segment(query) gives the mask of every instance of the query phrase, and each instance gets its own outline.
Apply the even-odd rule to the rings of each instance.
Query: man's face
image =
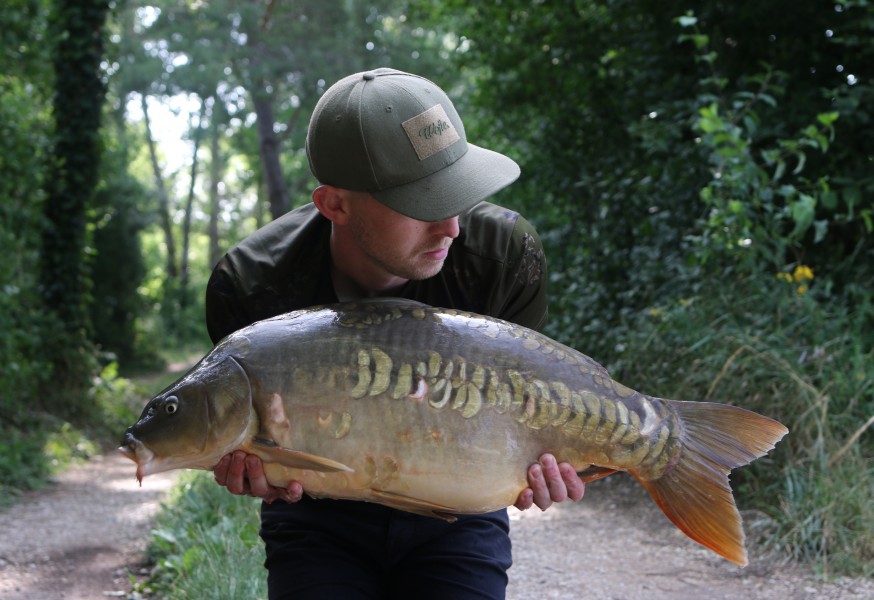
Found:
[[[360,202],[355,202],[351,210],[349,225],[353,237],[360,250],[372,263],[392,275],[411,280],[425,279],[436,275],[442,267],[453,239],[459,235],[458,216],[436,222],[426,222],[407,217],[383,205],[369,194],[361,194]]]

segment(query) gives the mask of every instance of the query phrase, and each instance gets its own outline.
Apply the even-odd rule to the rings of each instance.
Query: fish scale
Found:
[[[548,383],[537,379],[525,382],[519,372],[511,370],[505,382],[495,369],[490,370],[491,381],[486,382],[486,369],[479,365],[473,366],[473,374],[469,379],[466,374],[468,362],[458,357],[448,360],[433,352],[428,356],[428,381],[435,390],[427,402],[435,409],[451,408],[459,411],[464,418],[474,418],[484,406],[483,397],[490,389],[494,400],[486,405],[508,405],[518,411],[517,419],[533,429],[541,429],[547,426],[561,427],[565,420],[569,420],[573,410],[571,402],[574,393],[561,382]],[[598,444],[634,445],[635,452],[618,447],[613,456],[628,456],[632,462],[647,464],[643,457],[650,458],[649,464],[666,464],[669,460],[658,460],[665,451],[669,430],[663,427],[652,446],[648,439],[640,436],[638,418],[622,403],[618,403],[585,391],[583,405],[576,412],[585,423],[576,433],[574,426],[569,429],[576,435],[587,434]],[[389,354],[379,348],[358,351],[358,381],[350,393],[355,398],[380,395],[392,387],[392,397],[396,399],[412,394],[417,384],[412,377],[412,364],[403,362],[396,366]],[[593,373],[593,387],[614,392],[613,381]],[[541,345],[526,339],[523,344],[527,350],[552,348],[552,345]],[[563,410],[563,420],[555,422],[559,407]],[[633,396],[635,392],[623,387],[627,397]],[[636,426],[631,422],[631,413],[635,416]],[[422,361],[419,371],[425,370]]]
[[[787,433],[786,428],[771,419],[734,406],[669,400],[646,395],[618,383],[595,360],[536,332],[498,319],[401,300],[381,300],[304,309],[256,323],[226,337],[193,369],[150,401],[139,420],[126,431],[120,450],[138,463],[137,477],[175,468],[211,469],[226,454],[237,449],[261,457],[269,483],[283,488],[296,479],[310,496],[369,501],[420,514],[452,519],[454,514],[487,513],[513,503],[527,484],[527,467],[547,452],[572,465],[586,482],[623,470],[639,480],[668,517],[688,536],[740,565],[746,562],[741,523],[727,479],[731,470],[764,455]]]

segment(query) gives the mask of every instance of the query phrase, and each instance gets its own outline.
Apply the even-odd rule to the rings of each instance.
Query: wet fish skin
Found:
[[[404,301],[380,301],[306,309],[262,321],[228,336],[182,379],[156,396],[147,406],[140,420],[127,431],[120,450],[138,463],[138,477],[173,468],[211,468],[227,453],[238,448],[261,456],[269,482],[282,487],[297,479],[311,496],[367,500],[418,513],[449,518],[455,513],[482,513],[510,505],[527,485],[526,468],[546,451],[571,464],[588,480],[627,470],[645,486],[670,519],[694,539],[740,565],[746,562],[741,524],[728,483],[728,472],[768,452],[788,430],[774,420],[732,406],[664,400],[639,393],[613,380],[598,362],[531,330],[496,319]]]

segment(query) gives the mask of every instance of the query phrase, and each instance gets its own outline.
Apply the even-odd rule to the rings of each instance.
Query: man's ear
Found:
[[[343,189],[328,185],[320,185],[313,191],[312,198],[315,205],[319,212],[333,223],[340,225],[345,225],[348,221],[347,199]]]

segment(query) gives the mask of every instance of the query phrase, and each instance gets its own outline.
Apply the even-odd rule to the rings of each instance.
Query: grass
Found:
[[[733,291],[656,307],[640,318],[641,344],[629,343],[627,353],[617,361],[627,384],[662,396],[736,404],[776,418],[788,426],[790,433],[769,456],[733,474],[739,504],[765,512],[775,523],[769,542],[791,558],[813,564],[821,575],[874,575],[874,510],[870,500],[874,495],[874,433],[871,428],[874,409],[874,355],[871,340],[872,309],[868,302],[845,303],[781,288],[782,283],[765,280],[740,282]]]
[[[138,590],[160,597],[197,600],[208,598],[215,600],[257,599],[266,597],[266,572],[263,567],[264,551],[258,532],[260,524],[259,513],[260,501],[254,498],[234,496],[216,484],[208,472],[186,472],[157,518],[149,548],[149,555],[155,566],[151,576]]]
[[[26,491],[41,489],[49,484],[55,474],[72,464],[85,460],[115,447],[125,429],[137,419],[146,400],[180,377],[189,366],[202,356],[205,350],[189,349],[168,355],[166,360],[176,369],[162,369],[138,373],[130,378],[120,377],[116,363],[110,363],[92,379],[83,402],[88,407],[86,419],[67,419],[42,411],[34,411],[19,415],[15,423],[0,423],[0,509],[10,506],[19,500]]]
[[[55,474],[71,464],[85,460],[114,446],[124,429],[135,420],[142,405],[143,396],[134,384],[118,376],[114,363],[110,364],[93,379],[85,401],[89,407],[87,422],[73,422],[45,412],[33,412],[21,417],[18,423],[0,425],[0,508],[7,507],[19,500],[24,492],[39,489],[49,484]]]

